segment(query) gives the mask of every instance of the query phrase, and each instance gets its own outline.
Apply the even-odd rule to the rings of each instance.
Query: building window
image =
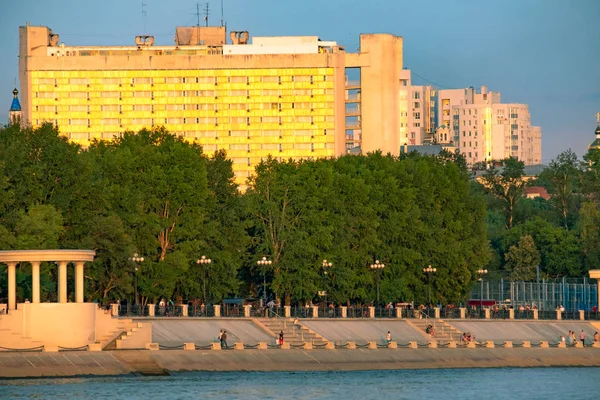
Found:
[[[420,108],[420,102],[414,102],[414,107],[412,108]]]
[[[421,115],[420,112],[414,112],[413,115],[414,119],[421,119]]]
[[[413,98],[417,100],[418,99],[420,99],[420,92],[414,92],[413,97]]]

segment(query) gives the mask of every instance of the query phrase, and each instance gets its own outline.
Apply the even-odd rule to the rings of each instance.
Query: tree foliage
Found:
[[[539,264],[540,260],[540,256],[532,237],[527,234],[519,239],[518,245],[511,246],[505,256],[506,258],[506,268],[510,273],[510,278],[513,280],[520,280],[529,281],[534,279],[536,275],[536,268]]]

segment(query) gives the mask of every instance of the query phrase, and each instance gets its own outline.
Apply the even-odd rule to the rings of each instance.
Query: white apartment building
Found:
[[[488,91],[487,87],[483,86],[478,94],[474,88],[443,90],[439,91],[438,97],[440,105],[438,112],[439,123],[436,138],[439,143],[446,144],[451,142],[458,148],[465,157],[468,164],[472,165],[479,162],[487,162],[512,157],[518,158],[527,165],[541,164],[541,127],[531,127],[530,114],[526,104],[502,104],[500,93]]]

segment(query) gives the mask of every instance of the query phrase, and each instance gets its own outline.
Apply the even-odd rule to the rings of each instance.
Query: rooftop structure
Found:
[[[595,149],[600,149],[600,112],[596,114],[597,122],[597,127],[594,133],[595,135],[595,140],[588,146],[588,150]]]
[[[18,97],[19,91],[15,88],[12,93],[13,93],[13,98],[9,111],[9,125],[16,124],[21,120],[22,114],[21,106]]]

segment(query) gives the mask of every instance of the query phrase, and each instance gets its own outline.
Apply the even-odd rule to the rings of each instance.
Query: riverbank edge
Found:
[[[209,372],[242,371],[258,371],[262,372],[279,371],[288,372],[311,371],[341,371],[468,368],[519,368],[542,367],[600,367],[600,349],[588,348],[579,349],[537,348],[478,348],[474,349],[422,349],[290,350],[195,351],[175,350],[162,351],[132,350],[109,351],[99,352],[19,353],[0,352],[0,378],[87,377],[99,376],[156,375],[167,375],[171,373],[199,371]]]

